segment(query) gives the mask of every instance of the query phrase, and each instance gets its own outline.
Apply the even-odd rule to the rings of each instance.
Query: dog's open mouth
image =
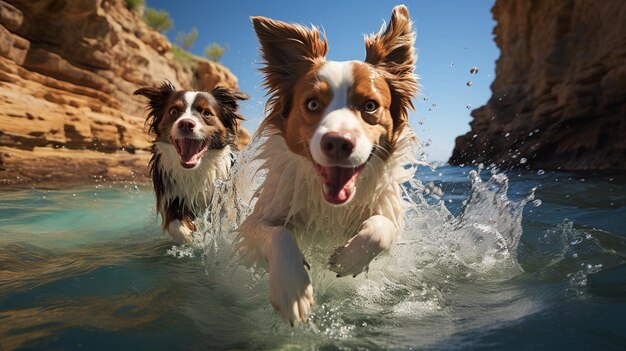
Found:
[[[322,185],[322,189],[325,200],[332,204],[339,205],[344,203],[350,199],[354,191],[357,178],[365,166],[365,164],[355,167],[347,167],[333,166],[327,167],[314,163],[316,169],[321,179]]]
[[[194,168],[200,161],[203,155],[208,148],[208,144],[206,140],[203,140],[184,138],[174,140],[174,144],[178,154],[179,154],[181,166],[185,168]]]

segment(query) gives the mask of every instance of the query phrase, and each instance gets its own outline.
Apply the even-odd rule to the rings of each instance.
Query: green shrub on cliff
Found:
[[[175,45],[172,45],[172,47],[170,51],[174,57],[174,58],[183,63],[188,63],[192,61],[193,59],[193,55],[184,50],[179,46]]]
[[[178,45],[184,50],[188,50],[192,47],[196,40],[198,36],[198,32],[196,28],[194,27],[190,33],[180,32],[177,35],[175,40]]]
[[[173,26],[173,22],[170,17],[168,11],[162,11],[151,8],[146,8],[143,17],[143,21],[150,27],[160,33],[163,33],[167,31]]]
[[[170,52],[171,52],[174,58],[175,59],[185,65],[192,65],[194,56],[190,53],[186,51],[178,46],[174,45],[172,45]]]
[[[138,11],[145,6],[145,0],[125,0],[126,5],[129,10],[134,11]]]
[[[224,54],[225,50],[223,47],[216,43],[211,44],[205,48],[204,54],[209,60],[213,61],[218,62]]]

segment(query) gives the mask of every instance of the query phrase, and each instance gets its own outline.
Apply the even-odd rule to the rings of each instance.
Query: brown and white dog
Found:
[[[386,29],[365,39],[366,61],[326,62],[327,42],[317,29],[282,22],[262,17],[253,17],[252,21],[259,40],[264,61],[265,85],[269,89],[268,114],[257,133],[264,140],[258,155],[267,174],[259,190],[253,211],[239,227],[238,250],[249,260],[266,266],[269,272],[270,302],[292,324],[306,321],[314,301],[312,287],[305,266],[310,268],[300,248],[309,254],[327,255],[331,269],[339,276],[357,275],[367,269],[371,260],[396,242],[403,228],[403,204],[401,184],[412,177],[414,169],[406,166],[415,164],[414,148],[416,140],[407,123],[409,108],[413,108],[411,99],[418,89],[417,77],[413,73],[415,60],[413,47],[415,38],[407,7],[396,6]]]
[[[148,87],[137,90],[135,94],[147,97],[149,113],[146,122],[154,139],[150,164],[150,171],[156,196],[157,210],[162,218],[163,229],[168,231],[173,240],[179,243],[192,242],[192,233],[197,229],[192,221],[206,209],[212,197],[215,179],[226,179],[233,160],[232,150],[249,139],[244,129],[238,126],[243,117],[238,113],[238,100],[244,100],[248,98],[245,94],[221,87],[217,87],[211,92],[186,91],[178,90],[169,82],[164,82],[161,86],[154,88]]]

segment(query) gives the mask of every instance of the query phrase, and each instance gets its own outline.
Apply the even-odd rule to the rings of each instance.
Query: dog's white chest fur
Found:
[[[232,160],[230,156],[231,150],[229,146],[215,150],[207,150],[203,156],[199,165],[193,169],[185,169],[180,164],[180,158],[172,144],[160,142],[156,142],[154,152],[160,155],[159,170],[163,177],[164,187],[163,199],[162,203],[164,207],[171,201],[178,198],[184,202],[192,212],[204,211],[209,204],[215,187],[213,182],[217,179],[227,179],[228,173],[231,166]]]
[[[348,203],[342,206],[334,206],[325,201],[322,195],[320,180],[310,161],[289,151],[282,137],[278,135],[270,135],[264,143],[258,157],[264,161],[262,168],[267,169],[267,175],[257,194],[258,198],[253,212],[244,222],[240,228],[240,233],[245,235],[255,231],[254,227],[260,221],[271,221],[273,225],[282,225],[293,231],[301,247],[306,251],[308,246],[325,251],[333,248],[339,243],[355,235],[366,219],[376,214],[381,215],[390,220],[400,233],[404,225],[402,217],[403,203],[400,185],[412,177],[415,169],[406,165],[415,165],[414,147],[415,139],[413,132],[407,127],[398,140],[395,152],[385,161],[373,156],[359,177],[354,198]],[[254,249],[249,247],[244,249],[255,261]],[[254,245],[251,241],[246,243]]]

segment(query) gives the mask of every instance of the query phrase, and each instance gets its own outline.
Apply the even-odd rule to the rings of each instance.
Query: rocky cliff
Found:
[[[123,0],[14,0],[0,1],[0,184],[19,185],[50,185],[55,183],[82,182],[92,179],[133,180],[146,181],[149,140],[144,127],[145,101],[131,94],[137,87],[155,85],[166,78],[180,88],[207,90],[219,85],[236,88],[237,78],[221,65],[199,58],[176,55],[167,39],[144,24],[139,15],[128,10]]]
[[[456,139],[456,144],[450,164],[496,163],[505,166],[518,166],[549,169],[584,170],[626,170],[626,0],[531,0],[525,1],[497,0],[492,12],[497,22],[494,32],[501,55],[496,64],[496,78],[491,87],[493,94],[487,105],[472,112],[471,132]]]

